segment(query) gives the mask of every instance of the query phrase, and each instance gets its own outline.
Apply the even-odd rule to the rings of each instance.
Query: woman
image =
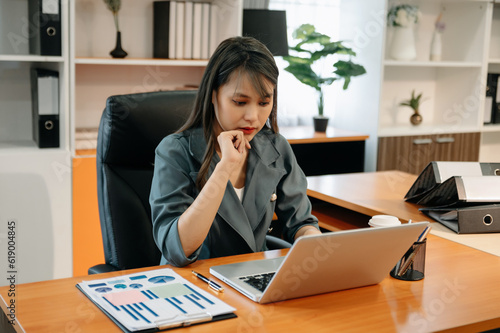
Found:
[[[192,113],[186,123],[178,132],[163,139],[156,150],[155,168],[150,198],[154,238],[162,254],[161,264],[184,266],[201,259],[266,250],[265,237],[275,212],[284,227],[283,238],[290,242],[303,235],[320,233],[316,219],[311,213],[311,206],[306,194],[306,180],[286,139],[278,134],[276,96],[278,72],[273,56],[263,44],[251,37],[233,37],[222,42],[211,57],[203,76]]]

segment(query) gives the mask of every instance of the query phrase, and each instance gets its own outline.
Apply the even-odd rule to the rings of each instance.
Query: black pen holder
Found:
[[[424,278],[425,268],[426,245],[427,239],[425,239],[422,241],[413,243],[413,244],[410,248],[391,271],[390,274],[394,278],[407,281],[416,281],[420,280]]]

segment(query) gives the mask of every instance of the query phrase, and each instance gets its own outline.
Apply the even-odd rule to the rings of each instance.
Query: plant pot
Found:
[[[410,122],[414,125],[418,125],[422,123],[423,119],[421,115],[418,113],[414,113],[410,118]]]
[[[315,132],[326,132],[327,127],[329,119],[328,117],[320,116],[316,116],[313,118],[314,122],[314,128]]]
[[[390,47],[389,53],[391,58],[397,60],[403,61],[414,60],[417,56],[414,38],[413,24],[408,27],[394,27],[394,32]]]
[[[129,54],[124,50],[122,49],[121,42],[121,32],[119,31],[117,31],[116,38],[116,44],[115,49],[110,52],[110,55],[114,58],[124,58]]]

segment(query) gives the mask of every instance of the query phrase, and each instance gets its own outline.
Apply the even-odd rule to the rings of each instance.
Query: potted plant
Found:
[[[423,119],[419,112],[420,103],[422,102],[421,97],[422,99],[422,93],[418,94],[420,95],[415,96],[415,90],[413,90],[410,99],[402,102],[401,101],[400,106],[406,106],[410,107],[413,111],[414,112],[410,118],[410,122],[414,125],[419,125],[422,121]]]
[[[404,61],[414,60],[417,56],[416,48],[414,38],[414,25],[418,22],[421,14],[417,5],[399,4],[391,7],[388,12],[387,17],[387,24],[393,27],[393,34],[390,46],[389,53],[390,58],[397,60]]]
[[[352,77],[361,75],[366,73],[365,68],[361,65],[353,63],[350,59],[357,55],[351,48],[344,46],[342,41],[331,41],[330,37],[316,31],[314,26],[310,24],[303,24],[293,32],[293,38],[299,40],[298,44],[288,48],[298,56],[290,55],[282,58],[290,64],[284,69],[292,74],[301,82],[314,88],[318,94],[318,116],[314,117],[315,131],[325,132],[328,122],[328,117],[324,117],[324,100],[323,87],[330,84],[339,79],[344,79],[343,90],[347,89],[350,83]],[[324,76],[318,71],[313,68],[318,62],[324,62],[327,58],[336,54],[349,56],[348,60],[337,60],[333,65],[333,71],[328,76]]]

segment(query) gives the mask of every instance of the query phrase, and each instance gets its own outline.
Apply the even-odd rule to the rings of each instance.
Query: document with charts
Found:
[[[98,280],[84,281],[77,284],[78,288],[102,310],[125,332],[149,332],[210,321],[236,317],[234,313],[236,309],[228,305],[210,293],[199,288],[170,269],[166,268]]]

